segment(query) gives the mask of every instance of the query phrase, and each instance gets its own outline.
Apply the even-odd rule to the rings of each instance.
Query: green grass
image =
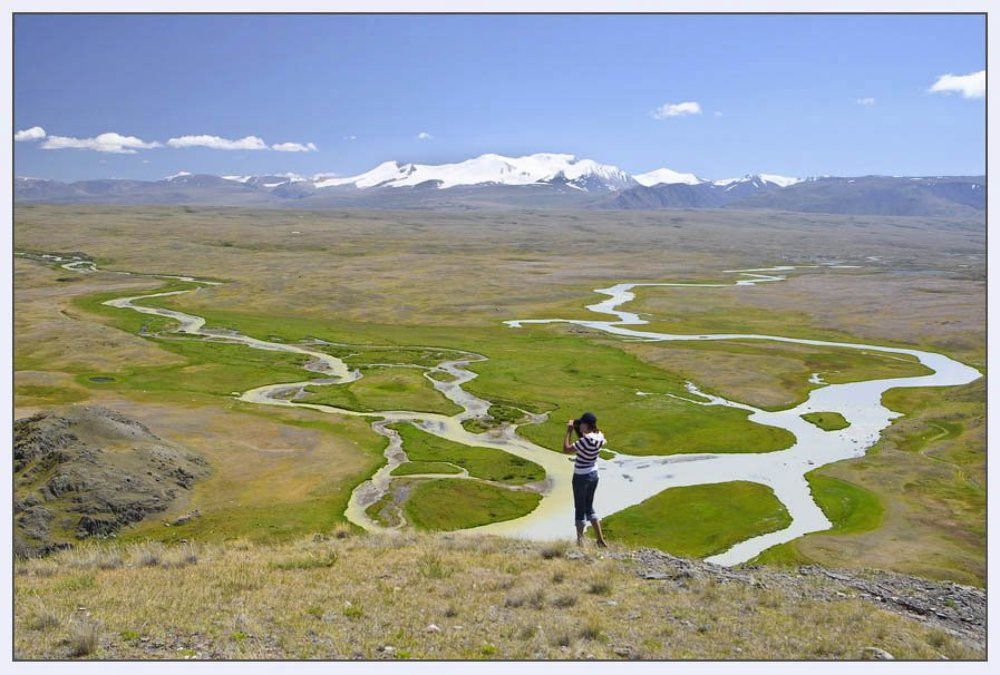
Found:
[[[882,522],[884,509],[877,495],[865,489],[843,480],[823,475],[816,470],[805,475],[816,501],[833,525],[829,533],[840,534],[849,534],[867,531],[877,528]]]
[[[526,416],[522,410],[505,402],[493,402],[487,410],[488,416],[483,418],[470,418],[462,421],[463,428],[472,433],[483,433],[496,428],[505,423],[517,424],[526,420]]]
[[[79,389],[59,386],[25,384],[15,386],[15,400],[20,404],[34,404],[41,403],[51,405],[61,405],[79,402],[85,400],[89,397],[87,392]]]
[[[195,393],[230,398],[234,393],[271,383],[302,381],[310,376],[302,367],[309,359],[303,355],[259,350],[243,345],[186,338],[149,338],[166,350],[184,356],[186,363],[154,366],[145,366],[141,364],[123,365],[120,370],[108,372],[84,372],[77,375],[75,380],[84,387],[109,390],[137,390],[145,393],[156,392],[174,392]],[[112,378],[111,382],[95,382],[93,378]]]
[[[833,530],[812,534],[764,552],[752,562],[792,565],[811,563],[833,566],[890,567],[904,573],[977,585],[984,585],[986,532],[985,435],[985,380],[958,387],[893,389],[883,395],[883,405],[906,415],[892,424],[865,457],[832,465],[808,475],[816,499],[834,524]]]
[[[394,498],[391,492],[386,492],[375,502],[371,504],[365,509],[365,513],[374,521],[386,526],[396,524],[385,522],[381,515],[382,510],[394,502]]]
[[[687,396],[684,380],[623,351],[618,344],[602,338],[585,339],[577,336],[567,339],[560,329],[533,327],[525,341],[541,343],[536,346],[524,345],[509,335],[488,354],[492,360],[469,365],[481,376],[465,385],[466,389],[492,401],[498,398],[521,401],[519,407],[535,412],[552,411],[542,424],[521,426],[520,434],[541,445],[556,449],[564,431],[566,420],[577,417],[583,410],[593,410],[598,416],[601,426],[614,450],[636,455],[688,453],[763,452],[788,448],[795,438],[784,429],[756,424],[747,420],[748,412],[734,408],[701,406],[666,396],[636,396],[636,391]]]
[[[823,475],[817,470],[806,475],[813,497],[832,524],[831,528],[822,534],[847,535],[874,530],[881,525],[884,515],[884,507],[876,494],[861,487],[840,479]],[[807,556],[801,553],[793,541],[770,548],[764,551],[751,561],[752,564],[796,565],[814,562]]]
[[[496,428],[496,424],[489,420],[490,419],[470,418],[462,421],[461,424],[465,430],[475,434],[479,434]]]
[[[520,428],[523,436],[555,450],[567,419],[586,409],[597,411],[615,449],[632,454],[661,454],[715,452],[764,452],[788,448],[795,440],[788,431],[750,422],[746,411],[730,408],[709,408],[662,396],[636,397],[635,390],[686,395],[684,380],[621,350],[619,342],[600,337],[589,339],[555,328],[512,329],[501,326],[488,327],[364,324],[306,319],[294,316],[260,316],[205,307],[190,308],[181,295],[156,300],[156,304],[206,316],[209,326],[238,330],[254,337],[281,336],[288,342],[317,337],[333,342],[390,346],[416,343],[447,346],[482,353],[490,359],[468,366],[480,376],[463,386],[469,391],[491,401],[537,413],[552,411],[547,422]]]
[[[405,518],[417,529],[433,531],[448,531],[468,528],[513,519],[530,513],[540,501],[540,496],[534,492],[510,490],[472,480],[460,479],[436,479],[420,482],[414,486],[404,506]]]
[[[443,396],[423,375],[423,371],[414,368],[373,366],[362,368],[363,378],[343,385],[315,386],[307,387],[308,395],[301,400],[313,403],[321,403],[356,411],[367,412],[393,410],[412,410],[452,415],[461,412],[461,408]]]
[[[571,334],[562,326],[519,329],[357,324],[280,316],[257,316],[202,307],[189,309],[190,301],[210,302],[210,291],[199,296],[175,296],[146,302],[206,315],[210,326],[236,329],[257,337],[279,336],[289,342],[315,336],[334,342],[363,343],[355,362],[418,360],[428,364],[448,354],[448,347],[478,351],[491,360],[470,365],[481,376],[464,386],[493,403],[501,417],[519,407],[534,412],[550,411],[548,422],[522,427],[521,434],[541,444],[556,448],[566,418],[577,416],[582,409],[596,410],[615,450],[637,454],[779,450],[793,441],[786,431],[749,422],[743,410],[698,406],[664,396],[637,397],[634,390],[685,395],[683,378],[623,351],[619,341]],[[193,340],[156,339],[161,348],[183,354],[189,363],[155,368],[131,367],[108,373],[79,373],[78,383],[96,389],[205,393],[224,396],[269,382],[303,380],[297,357]],[[171,322],[156,325],[157,318],[101,306],[97,300],[123,295],[118,292],[80,299],[77,306],[101,314],[107,322],[135,333],[143,326],[156,331]],[[280,535],[298,530],[301,523],[315,520],[310,515],[288,528],[249,509],[246,520],[262,532]],[[416,390],[398,382],[381,391],[364,392],[365,396],[408,396]],[[204,516],[196,526],[225,533],[229,528]],[[416,369],[392,369],[421,379],[421,385],[430,386]],[[88,378],[103,375],[114,377],[115,382],[93,383]],[[411,348],[412,343],[441,345],[435,348]],[[965,500],[966,496],[955,493],[948,499]],[[324,393],[345,387],[326,387]],[[439,396],[431,387],[426,392]],[[391,349],[370,349],[372,345]],[[437,457],[422,461],[443,461]]]
[[[343,355],[343,359],[348,364],[358,366],[368,364],[411,364],[426,367],[431,367],[445,361],[460,359],[463,355],[453,350],[432,348],[410,348],[382,347],[366,345],[352,345],[343,348],[348,353]]]
[[[679,487],[666,490],[640,503],[603,519],[604,532],[608,539],[629,545],[654,547],[676,555],[695,557],[704,557],[723,552],[736,543],[757,535],[782,529],[792,522],[785,508],[777,499],[769,487],[741,480],[717,484]],[[599,486],[596,500],[599,511],[600,493]]]
[[[446,383],[454,381],[456,379],[451,373],[444,371],[437,370],[433,370],[428,372],[428,376],[437,381]]]
[[[410,461],[399,465],[389,473],[394,476],[404,476],[418,474],[452,474],[461,473],[461,469],[450,462],[426,461]]]
[[[850,426],[846,419],[840,413],[834,412],[814,412],[801,415],[803,419],[826,431],[834,431],[844,429]]]
[[[325,553],[327,554],[277,561],[269,564],[274,569],[289,570],[326,569],[332,567],[336,563],[337,557],[335,553]]]
[[[502,423],[504,422],[515,423],[525,418],[523,411],[513,406],[503,403],[493,403],[488,409],[488,413],[495,421]]]
[[[535,463],[498,449],[478,447],[474,448],[449,441],[427,433],[409,424],[395,424],[390,427],[395,429],[403,439],[403,448],[411,462],[447,462],[466,469],[470,475],[476,478],[513,484],[522,484],[545,479],[544,469]]]
[[[97,293],[74,298],[71,304],[80,309],[104,317],[115,326],[131,333],[136,333],[142,330],[149,332],[159,332],[172,329],[178,325],[173,319],[140,313],[133,310],[110,307],[102,304],[106,301],[122,297],[132,297],[147,294],[195,289],[202,285],[172,280],[160,280],[160,286],[155,285],[158,280],[151,278],[149,290],[121,290]],[[148,306],[156,306],[155,301],[144,301],[136,304]]]
[[[217,508],[198,517],[181,526],[166,527],[157,518],[148,519],[133,529],[125,529],[118,533],[117,539],[123,542],[140,541],[150,539],[175,543],[183,540],[216,541],[243,539],[258,542],[274,542],[285,541],[309,533],[325,531],[346,521],[343,515],[351,491],[346,489],[343,493],[264,505],[237,505],[227,508]]]

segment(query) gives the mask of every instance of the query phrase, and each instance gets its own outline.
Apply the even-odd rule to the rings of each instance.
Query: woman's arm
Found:
[[[568,454],[576,451],[573,446],[574,442],[572,437],[574,429],[574,420],[569,420],[567,424],[567,428],[563,443],[563,452]]]

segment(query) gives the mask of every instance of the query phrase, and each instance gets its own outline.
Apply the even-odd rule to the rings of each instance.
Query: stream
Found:
[[[967,384],[982,376],[977,370],[935,352],[858,343],[828,341],[755,334],[672,334],[637,329],[648,323],[637,314],[620,309],[635,299],[634,289],[648,287],[685,287],[684,292],[695,292],[700,287],[740,287],[784,281],[795,266],[725,271],[740,277],[730,284],[669,283],[622,283],[594,291],[608,298],[586,308],[609,319],[538,319],[505,321],[510,330],[543,323],[569,323],[629,339],[648,341],[755,340],[841,348],[913,356],[932,374],[826,385],[816,374],[809,381],[817,386],[802,403],[784,410],[769,411],[702,392],[690,382],[687,396],[681,397],[692,405],[733,407],[748,411],[751,421],[784,429],[796,436],[795,444],[784,450],[762,453],[630,455],[618,453],[611,459],[598,461],[600,479],[596,507],[602,518],[641,502],[668,488],[746,480],[770,487],[791,516],[790,526],[747,539],[706,560],[723,566],[746,562],[771,547],[832,526],[813,498],[804,474],[830,463],[863,456],[899,414],[881,405],[882,393],[897,387],[940,387]],[[463,428],[462,421],[484,416],[490,404],[461,387],[478,375],[466,367],[486,357],[460,351],[461,357],[426,369],[425,376],[438,391],[463,409],[455,416],[409,411],[359,412],[301,400],[307,386],[337,386],[361,378],[361,373],[316,346],[270,342],[227,330],[206,328],[205,318],[177,311],[141,305],[141,301],[195,292],[218,283],[184,276],[151,274],[138,276],[175,279],[199,284],[196,288],[123,297],[105,301],[108,306],[171,319],[179,325],[170,332],[308,357],[306,370],[321,377],[290,383],[267,384],[238,394],[239,400],[262,405],[307,408],[325,413],[371,418],[373,431],[388,438],[387,463],[353,491],[345,515],[350,521],[368,530],[386,529],[365,512],[390,489],[391,471],[407,458],[398,434],[386,425],[408,422],[431,434],[467,446],[497,448],[543,466],[547,479],[536,487],[542,496],[539,506],[526,516],[460,531],[464,534],[488,534],[539,540],[567,539],[573,537],[572,465],[566,456],[519,437],[513,424],[502,425],[500,429],[476,434]],[[850,425],[839,431],[824,431],[800,417],[809,412],[839,412]],[[94,262],[46,254],[32,257],[84,274],[98,271]],[[434,371],[446,373],[452,378],[444,382],[431,376]],[[609,449],[614,449],[614,438],[609,439]],[[553,448],[562,440],[554,437]]]

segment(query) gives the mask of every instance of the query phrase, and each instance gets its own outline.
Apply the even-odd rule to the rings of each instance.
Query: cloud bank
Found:
[[[682,116],[693,115],[697,115],[702,113],[702,108],[698,102],[690,101],[676,103],[667,103],[662,105],[652,112],[652,116],[656,119],[663,119]]]
[[[15,133],[14,138],[15,141],[30,141],[44,139],[47,135],[45,130],[41,126],[36,126],[28,129],[20,130]]]
[[[268,146],[262,139],[256,136],[248,136],[238,139],[231,139],[210,135],[187,135],[168,139],[167,146],[174,148],[206,147],[211,149],[232,151],[247,150],[267,150]]]
[[[317,146],[311,142],[304,144],[293,142],[285,142],[272,145],[271,149],[276,151],[285,152],[314,152],[318,151]]]
[[[932,93],[942,93],[946,94],[959,93],[966,99],[984,98],[986,83],[986,72],[984,70],[969,74],[958,76],[951,74],[940,75],[928,91]]]
[[[133,136],[127,136],[113,132],[106,132],[91,138],[79,138],[53,135],[47,136],[41,146],[44,150],[77,149],[84,149],[100,152],[120,154],[134,154],[139,150],[161,147],[160,143],[153,141],[148,142]]]
[[[46,150],[75,149],[82,149],[108,153],[125,154],[134,154],[140,150],[164,147],[159,141],[146,141],[137,137],[124,135],[114,132],[106,132],[91,138],[79,138],[67,136],[49,135],[40,125],[30,128],[19,130],[14,134],[14,140],[20,142],[42,140],[40,147]],[[281,152],[318,152],[316,143],[281,142],[270,146],[257,136],[248,136],[237,139],[229,139],[218,136],[201,134],[170,138],[165,145],[174,149],[197,148],[205,148],[230,151],[249,150],[271,150]]]

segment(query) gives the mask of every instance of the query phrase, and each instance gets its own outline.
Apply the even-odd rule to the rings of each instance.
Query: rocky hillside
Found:
[[[201,457],[165,442],[139,422],[117,412],[99,407],[82,406],[42,413],[14,422],[14,548],[17,556],[36,556],[71,546],[74,542],[91,537],[107,537],[122,527],[167,509],[175,500],[184,498],[196,480],[207,473],[207,466]]]
[[[847,572],[808,567],[787,571],[764,568],[727,569],[650,550],[598,549],[451,535],[367,535],[342,529],[301,541],[271,546],[239,541],[216,545],[85,545],[44,558],[18,561],[15,572],[15,658],[244,659],[982,659],[985,653],[985,593],[978,589],[882,572]]]

